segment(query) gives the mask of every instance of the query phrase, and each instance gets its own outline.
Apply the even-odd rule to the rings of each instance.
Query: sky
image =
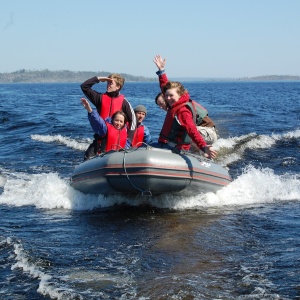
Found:
[[[112,0],[91,0],[87,1],[71,0],[12,0],[8,1],[0,0],[0,73],[13,72],[23,69],[30,70],[52,70],[91,71],[96,72],[101,71],[131,74],[137,76],[156,77],[157,68],[153,62],[154,55],[159,54],[166,59],[166,70],[169,77],[228,78],[250,77],[268,75],[300,75],[300,0]]]

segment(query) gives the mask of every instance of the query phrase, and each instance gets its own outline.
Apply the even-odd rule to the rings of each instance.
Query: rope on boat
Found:
[[[133,183],[129,176],[127,172],[126,165],[126,154],[137,150],[139,148],[135,148],[125,149],[121,147],[119,147],[120,149],[118,150],[123,150],[124,152],[123,161],[123,165],[124,171],[128,180],[134,189],[135,189],[140,192],[142,196],[152,196],[152,192],[149,190],[145,190],[138,187]],[[183,150],[181,150],[178,154],[184,155],[188,155],[193,157],[200,161],[213,161],[212,159],[210,160],[200,155],[196,155],[187,151]],[[148,146],[146,147],[152,149],[153,148],[152,146],[147,144],[148,143],[141,142],[139,144]],[[127,151],[131,149],[133,150],[131,151]],[[107,154],[107,152],[103,154]]]
[[[124,150],[123,163],[123,167],[127,178],[134,189],[138,190],[141,194],[143,196],[152,196],[152,192],[149,190],[144,190],[140,188],[135,185],[134,184],[131,180],[127,172],[126,165],[126,154],[130,152],[136,151],[139,148],[134,148],[134,150],[132,151],[130,151],[123,149]],[[149,146],[149,145],[143,142],[143,144]]]

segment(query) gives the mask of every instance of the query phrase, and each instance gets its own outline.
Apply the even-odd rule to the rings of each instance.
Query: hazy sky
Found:
[[[21,69],[34,70],[106,71],[137,75],[155,77],[156,67],[152,61],[155,54],[160,54],[168,59],[166,67],[169,77],[247,77],[265,75],[300,75],[300,0],[105,0],[48,0],[1,0],[0,23],[0,73],[17,71]]]

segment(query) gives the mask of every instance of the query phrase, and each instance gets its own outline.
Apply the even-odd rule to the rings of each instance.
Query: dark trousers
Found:
[[[92,158],[96,156],[98,148],[98,143],[96,139],[94,139],[92,143],[92,145],[91,143],[85,152],[84,157],[84,161]]]

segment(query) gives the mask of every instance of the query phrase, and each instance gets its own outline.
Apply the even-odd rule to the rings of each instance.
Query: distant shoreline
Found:
[[[80,83],[94,76],[108,76],[112,72],[98,71],[100,72],[85,71],[81,71],[77,72],[65,70],[58,71],[42,70],[37,71],[27,70],[23,69],[18,71],[9,73],[0,73],[0,83]],[[183,81],[199,81],[214,82],[237,81],[300,81],[300,76],[282,75],[265,75],[263,76],[250,77],[234,78],[203,78],[191,77],[171,78],[172,80]],[[135,76],[125,73],[121,73],[127,82],[153,82],[157,81],[157,77],[153,77]]]
[[[15,72],[9,73],[0,73],[0,83],[81,83],[90,78],[97,76],[101,76],[106,77],[113,72],[98,71],[94,72],[90,71],[83,71],[75,72],[66,70],[56,71],[51,71],[47,69],[38,71],[34,70],[35,71],[27,70],[23,69]],[[145,82],[156,81],[158,78],[149,78],[141,76],[135,76],[128,74],[120,73],[125,79],[125,81],[141,82]]]

